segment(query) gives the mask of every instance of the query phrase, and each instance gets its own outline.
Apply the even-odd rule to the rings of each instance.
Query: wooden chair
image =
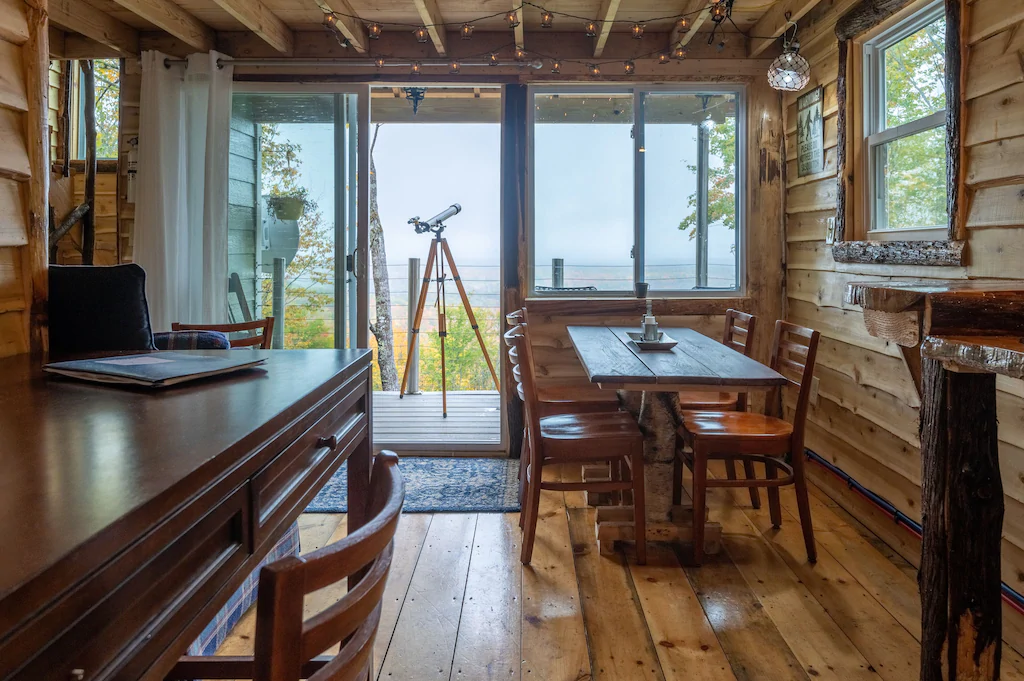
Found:
[[[646,536],[643,455],[643,436],[633,418],[627,412],[564,414],[541,417],[534,379],[532,351],[521,324],[505,333],[505,342],[511,346],[510,354],[517,391],[525,406],[527,430],[521,481],[524,486],[521,522],[524,532],[521,559],[524,565],[531,562],[541,490],[610,492],[633,491],[637,562],[646,564]],[[580,465],[588,462],[608,462],[613,468],[623,463],[630,479],[595,482],[547,482],[543,480],[543,468],[548,465],[567,463]]]
[[[693,391],[683,391],[678,394],[681,410],[708,411],[745,411],[747,407],[747,397],[745,393],[726,392],[716,393]],[[726,315],[722,344],[748,357],[752,356],[754,347],[754,333],[756,329],[757,317],[734,309],[728,309]],[[674,462],[673,483],[673,504],[680,505],[682,498],[682,461],[677,457]],[[750,487],[749,492],[752,505],[754,509],[760,509],[760,496],[757,487]],[[725,463],[728,479],[737,479],[737,473],[734,459],[728,459]],[[755,475],[752,461],[743,461],[745,476],[752,479]]]
[[[248,322],[217,324],[192,324],[172,323],[172,331],[217,331],[227,334],[239,332],[263,330],[261,333],[246,337],[230,339],[231,348],[242,347],[252,347],[258,345],[260,349],[270,349],[275,319],[272,315],[262,319]]]
[[[372,664],[372,651],[381,612],[381,602],[393,553],[393,539],[404,500],[404,485],[395,453],[383,452],[375,458],[371,475],[368,522],[344,539],[300,557],[291,556],[265,566],[261,571],[256,615],[255,655],[247,657],[214,656],[181,658],[166,679],[252,679],[256,681],[350,681],[367,678]],[[340,600],[307,620],[302,620],[304,596],[359,573],[363,575]],[[339,652],[332,657],[321,654],[340,642]]]
[[[695,518],[704,518],[706,506],[706,490],[710,487],[767,487],[771,521],[776,528],[782,524],[778,487],[793,484],[796,490],[799,513],[808,559],[812,563],[817,561],[804,467],[804,433],[819,335],[817,331],[779,320],[775,324],[770,367],[787,377],[787,385],[775,389],[766,403],[770,405],[781,403],[782,391],[793,387],[797,392],[792,422],[766,415],[745,412],[683,411],[682,425],[678,432],[677,454],[693,470],[693,509]],[[737,460],[765,463],[766,475],[764,479],[726,480],[708,480],[707,467],[709,459]],[[696,523],[694,529],[693,562],[699,565],[703,558],[703,523]],[[692,451],[686,452],[682,444],[688,444]],[[785,477],[778,478],[779,469],[786,473]]]

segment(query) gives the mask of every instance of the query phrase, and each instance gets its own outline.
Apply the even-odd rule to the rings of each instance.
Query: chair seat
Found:
[[[642,440],[642,435],[636,422],[631,415],[625,412],[609,412],[603,413],[568,414],[550,416],[539,419],[541,437],[550,442],[588,440],[599,439],[605,441]]]
[[[680,391],[678,395],[681,408],[685,410],[710,411],[732,411],[736,409],[739,394],[723,392],[719,393],[692,391]]]
[[[788,421],[755,413],[741,412],[687,411],[682,413],[683,427],[691,436],[698,438],[722,438],[764,441],[769,440],[788,440],[793,432],[793,426]]]

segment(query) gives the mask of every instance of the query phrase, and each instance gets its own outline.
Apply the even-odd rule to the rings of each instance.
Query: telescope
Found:
[[[444,229],[443,222],[461,212],[461,206],[456,203],[426,221],[421,221],[418,215],[408,219],[408,224],[414,225],[416,233],[423,233],[429,231],[439,232]]]

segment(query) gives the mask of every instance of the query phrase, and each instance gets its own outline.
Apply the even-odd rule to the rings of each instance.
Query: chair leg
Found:
[[[522,449],[520,458],[519,475],[519,500],[521,511],[519,521],[519,525],[521,529],[524,527],[524,519],[526,514],[525,499],[527,479],[526,471],[528,467],[531,458],[530,453],[530,445],[528,435],[524,428],[524,436]]]
[[[707,469],[708,457],[707,453],[699,441],[695,440],[693,446],[693,457],[692,461],[693,481],[693,546],[692,561],[694,566],[702,565],[704,550]]]
[[[816,563],[816,545],[813,533],[813,527],[810,509],[807,483],[805,475],[804,454],[801,447],[799,452],[794,452],[792,458],[792,466],[794,471],[795,485],[799,514],[809,563]]]
[[[647,562],[646,539],[646,509],[643,449],[642,444],[637,444],[631,455],[630,467],[631,471],[634,518],[634,531],[637,563],[644,566]]]
[[[767,487],[767,494],[771,521],[774,528],[778,529],[782,523],[782,519],[779,487]],[[776,479],[778,476],[778,469],[774,464],[765,462],[766,472],[766,479]]]
[[[609,479],[614,482],[620,482],[623,478],[622,476],[621,459],[612,459],[609,464],[610,477]],[[619,490],[611,492],[611,500],[613,505],[623,505],[623,493]]]
[[[751,502],[753,509],[760,509],[761,505],[759,492],[757,487],[748,487]],[[751,480],[756,479],[753,463],[752,461],[744,461],[743,464],[746,477]]]
[[[532,463],[529,470],[526,491],[526,503],[523,508],[526,514],[523,530],[523,541],[521,553],[521,562],[525,565],[529,565],[531,561],[538,517],[542,477],[542,464],[539,460]]]
[[[679,506],[682,502],[683,467],[682,454],[678,450],[673,460],[672,483],[672,502],[673,506]]]

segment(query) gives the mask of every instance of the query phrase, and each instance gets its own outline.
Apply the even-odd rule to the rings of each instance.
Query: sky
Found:
[[[462,213],[448,220],[445,235],[465,278],[498,278],[500,206],[500,126],[496,124],[385,124],[380,127],[374,152],[378,184],[378,201],[393,287],[405,288],[408,257],[418,257],[424,262],[429,247],[430,235],[417,235],[407,221],[412,215],[427,219],[455,203],[462,205]],[[633,147],[630,125],[599,123],[536,125],[534,150],[537,283],[548,283],[551,258],[565,259],[567,285],[586,284],[571,279],[591,275],[601,279],[600,288],[631,289],[633,210]],[[689,210],[686,199],[695,192],[695,176],[687,167],[696,161],[696,127],[689,125],[648,125],[646,145],[646,238],[647,278],[655,289],[658,281],[668,281],[695,262],[695,245],[677,225]],[[327,217],[333,214],[332,126],[323,124],[280,125],[282,135],[301,145],[302,181]],[[717,262],[730,271],[734,260],[732,231],[713,225],[710,232],[709,253],[713,278]]]

